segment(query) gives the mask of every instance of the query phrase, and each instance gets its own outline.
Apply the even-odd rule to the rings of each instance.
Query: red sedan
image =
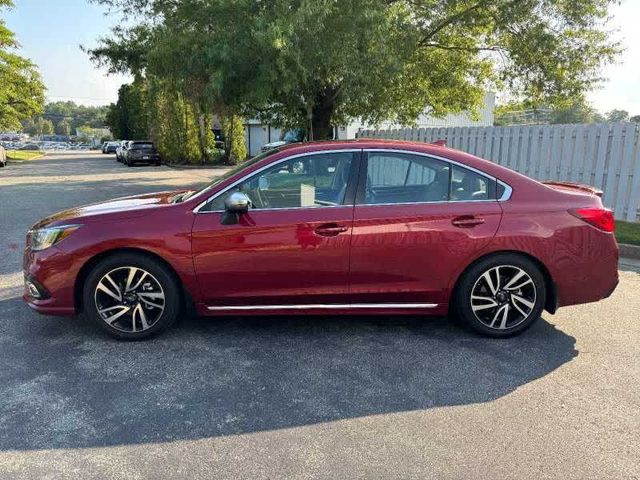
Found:
[[[543,309],[553,313],[558,307],[596,301],[610,295],[616,287],[618,254],[612,212],[602,207],[601,192],[588,186],[564,183],[540,183],[491,162],[439,145],[390,141],[364,140],[345,142],[322,142],[281,147],[253,158],[198,191],[169,192],[122,198],[60,212],[35,224],[29,232],[24,256],[25,300],[37,312],[56,315],[84,314],[111,334],[122,339],[141,339],[172,326],[182,309],[191,303],[199,315],[248,314],[396,314],[453,315],[481,334],[503,338],[523,331],[539,318]]]

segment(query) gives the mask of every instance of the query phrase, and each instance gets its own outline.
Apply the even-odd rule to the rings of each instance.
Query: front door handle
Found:
[[[314,230],[317,235],[329,237],[336,236],[347,231],[348,231],[348,227],[334,223],[330,223],[328,224],[324,224],[319,226]]]
[[[485,223],[485,219],[483,218],[476,217],[472,215],[464,215],[453,218],[451,222],[454,226],[461,228],[471,228]]]

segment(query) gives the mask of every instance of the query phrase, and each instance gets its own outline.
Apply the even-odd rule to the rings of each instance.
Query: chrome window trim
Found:
[[[246,175],[205,200],[199,204],[193,209],[193,213],[217,213],[224,212],[224,210],[215,210],[200,212],[201,208],[235,186],[267,169],[284,162],[297,158],[320,154],[333,153],[354,153],[361,152],[363,148],[358,148],[354,149],[343,149],[319,150],[287,156]],[[251,211],[269,211],[280,210],[305,209],[330,208],[342,207],[351,205],[335,205],[331,206],[307,207],[272,208],[260,209],[251,209]]]
[[[449,200],[418,202],[387,203],[381,204],[357,204],[355,205],[368,206],[413,205],[427,204],[454,203],[501,202],[508,201],[511,197],[513,189],[509,184],[487,173],[475,168],[447,158],[432,154],[410,150],[379,148],[360,148],[356,149],[345,149],[319,150],[311,152],[306,152],[285,157],[275,162],[269,164],[243,177],[205,200],[199,204],[193,209],[193,213],[221,213],[225,210],[215,210],[200,212],[200,210],[208,203],[232,188],[255,175],[273,166],[286,161],[301,157],[327,153],[362,152],[366,153],[373,152],[383,152],[396,153],[421,156],[434,159],[445,162],[476,173],[496,182],[503,186],[505,190],[500,198],[496,199],[470,200]],[[262,211],[291,210],[327,208],[349,207],[351,205],[340,205],[324,206],[314,207],[298,207],[276,208],[251,209],[252,212]]]
[[[430,303],[382,303],[380,304],[352,303],[350,304],[309,304],[287,305],[248,305],[226,306],[208,306],[207,309],[211,311],[235,311],[258,310],[294,310],[317,309],[373,309],[380,308],[399,309],[406,308],[410,309],[431,308],[436,308],[440,304]]]
[[[502,195],[497,201],[501,202],[506,201],[510,199],[513,191],[512,187],[506,183],[500,180],[497,180],[497,183],[504,187],[504,191]]]

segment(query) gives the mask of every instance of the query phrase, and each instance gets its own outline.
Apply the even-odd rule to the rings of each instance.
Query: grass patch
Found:
[[[622,243],[627,244],[636,245],[640,246],[640,223],[629,222],[621,221],[616,221],[616,228],[615,235],[618,243]]]
[[[7,150],[6,153],[8,159],[19,160],[31,160],[35,158],[42,157],[43,153],[38,151],[20,150]]]

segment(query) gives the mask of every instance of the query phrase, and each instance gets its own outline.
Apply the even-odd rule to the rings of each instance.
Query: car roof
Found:
[[[283,158],[295,155],[326,151],[370,149],[376,149],[412,152],[425,154],[477,170],[504,182],[515,190],[527,184],[527,190],[548,194],[548,188],[533,179],[495,163],[453,148],[449,148],[441,141],[430,143],[383,139],[361,139],[345,140],[318,141],[288,144],[274,149],[273,153],[240,171],[217,186],[223,188],[232,183],[242,176],[247,175]],[[198,197],[193,198],[196,203],[203,201]]]

